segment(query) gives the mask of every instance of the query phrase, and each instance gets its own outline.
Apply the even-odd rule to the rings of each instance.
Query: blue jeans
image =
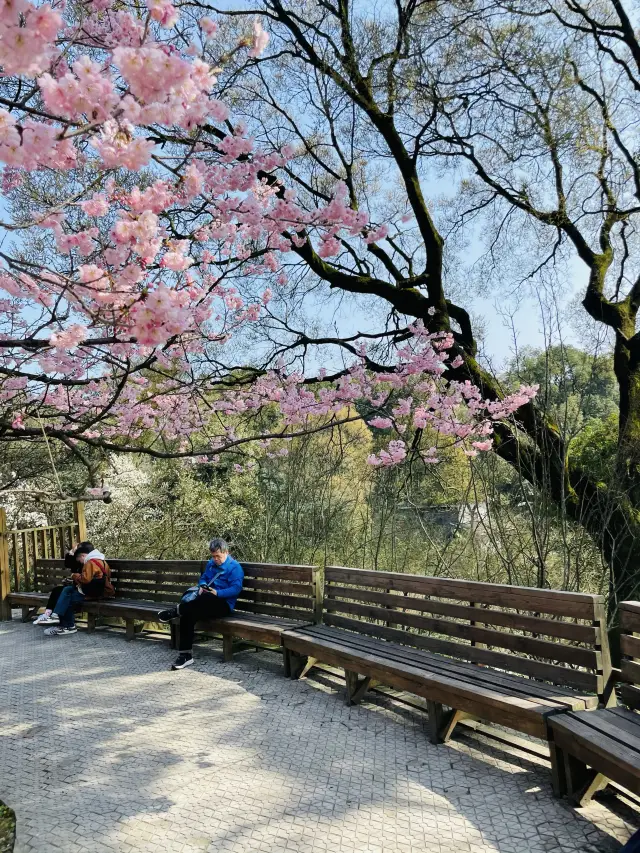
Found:
[[[70,628],[75,626],[74,605],[85,601],[85,597],[82,593],[78,592],[75,586],[70,585],[64,587],[57,601],[54,611],[59,618],[61,627]]]
[[[640,830],[638,830],[629,840],[625,846],[618,853],[638,853],[640,850]]]

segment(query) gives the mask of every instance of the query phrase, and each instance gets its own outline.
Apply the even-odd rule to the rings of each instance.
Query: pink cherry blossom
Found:
[[[50,345],[56,349],[73,349],[86,339],[88,330],[85,326],[78,324],[73,324],[65,329],[52,334],[49,340]]]
[[[266,48],[269,41],[269,34],[263,29],[260,21],[256,19],[253,25],[253,33],[251,47],[248,54],[252,57],[257,57],[261,55]]]
[[[19,101],[0,109],[0,159],[4,164],[2,188],[9,193],[27,172],[73,173],[62,178],[75,187],[67,198],[35,212],[30,227],[52,248],[46,264],[25,266],[23,257],[10,258],[0,272],[0,334],[5,340],[0,359],[7,376],[0,384],[0,399],[15,430],[22,430],[34,411],[44,411],[48,426],[70,442],[113,441],[142,442],[151,430],[182,451],[212,462],[244,437],[244,421],[266,409],[277,412],[277,430],[305,429],[308,423],[332,424],[344,414],[367,410],[385,413],[369,420],[371,427],[400,434],[368,459],[373,466],[395,466],[418,452],[428,464],[439,461],[435,446],[423,451],[412,440],[412,430],[433,432],[471,456],[490,449],[494,421],[511,415],[535,396],[536,388],[524,386],[502,401],[486,401],[472,383],[445,380],[453,337],[444,333],[431,334],[420,320],[413,323],[405,340],[389,352],[389,364],[379,372],[371,369],[364,341],[356,341],[342,376],[332,381],[323,367],[309,384],[302,372],[288,371],[284,361],[229,388],[233,372],[221,378],[218,368],[226,348],[242,353],[253,333],[249,325],[274,318],[272,286],[288,287],[289,252],[309,244],[322,259],[348,253],[354,240],[369,244],[388,237],[389,224],[370,225],[366,211],[353,209],[346,184],[338,181],[326,204],[312,209],[287,184],[283,168],[296,153],[293,145],[266,151],[217,95],[217,70],[204,62],[202,41],[216,34],[216,21],[183,15],[177,33],[178,10],[167,0],[145,0],[148,14],[134,14],[108,0],[92,0],[82,5],[81,28],[76,6],[36,4],[28,0],[6,0],[0,7],[0,46],[4,75],[22,75],[19,90],[37,93],[30,109]],[[255,59],[264,53],[270,37],[256,18],[251,36],[242,37],[236,47]],[[267,441],[260,449],[275,458],[288,454],[288,447]],[[278,183],[264,180],[265,173],[284,176]],[[463,363],[458,355],[450,362],[454,370]]]

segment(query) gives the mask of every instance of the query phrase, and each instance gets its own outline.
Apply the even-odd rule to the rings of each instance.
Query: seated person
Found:
[[[66,568],[75,573],[80,573],[82,570],[82,564],[76,556],[76,551],[80,548],[85,549],[94,550],[93,544],[89,542],[83,542],[81,543],[75,543],[70,550],[66,552],[64,560]],[[39,615],[32,624],[40,625],[48,619],[56,605],[60,594],[66,585],[72,582],[70,580],[64,584],[58,585],[51,590],[44,613]]]
[[[44,633],[48,636],[61,636],[76,633],[74,613],[74,606],[82,603],[87,600],[94,600],[113,597],[115,593],[110,576],[110,569],[103,554],[87,542],[79,545],[73,553],[82,570],[71,575],[71,584],[64,586],[50,615],[45,619],[41,620],[39,624],[53,626],[47,628]]]
[[[241,591],[244,577],[243,571],[238,562],[229,555],[229,548],[224,539],[214,538],[209,545],[211,556],[198,583],[197,589],[187,592],[179,604],[175,607],[159,612],[158,617],[161,622],[168,622],[180,615],[180,653],[171,668],[176,671],[193,664],[192,648],[196,623],[202,620],[222,618],[232,613],[238,596]]]

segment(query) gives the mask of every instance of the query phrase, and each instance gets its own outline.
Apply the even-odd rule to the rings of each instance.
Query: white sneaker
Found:
[[[77,633],[77,627],[67,628],[57,626],[48,628],[44,630],[44,635],[49,636],[62,636],[69,635]]]
[[[60,621],[59,616],[55,613],[51,613],[48,617],[42,618],[45,616],[39,617],[40,621],[37,624],[44,625],[58,625]]]
[[[34,625],[37,625],[46,624],[46,620],[50,617],[44,613],[38,616],[33,622]]]

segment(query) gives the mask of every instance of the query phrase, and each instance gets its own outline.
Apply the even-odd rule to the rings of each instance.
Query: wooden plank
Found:
[[[154,576],[159,571],[163,574],[177,574],[183,577],[199,579],[206,565],[206,561],[164,560],[128,560],[112,558],[107,558],[112,571],[135,572]],[[281,579],[287,581],[299,581],[310,584],[313,579],[315,567],[283,564],[272,564],[240,563],[246,576],[252,578],[262,578]],[[48,559],[39,561],[43,566],[52,567],[61,567],[64,561]]]
[[[137,580],[150,582],[154,582],[156,578],[160,577],[163,582],[175,582],[184,584],[185,586],[194,585],[198,580],[200,575],[196,574],[182,573],[168,573],[145,571],[133,571],[120,567],[113,568],[109,562],[112,573],[119,574],[123,580],[132,581]]]
[[[597,735],[601,735],[609,740],[617,742],[630,752],[629,760],[637,767],[640,774],[640,727],[634,732],[632,728],[620,725],[620,720],[607,709],[603,709],[583,715],[584,719],[580,718],[581,724]]]
[[[32,569],[32,565],[29,558],[29,540],[26,533],[22,533],[21,538],[22,542],[23,562],[23,568],[24,588],[27,588],[29,576],[33,574]],[[20,590],[20,585],[15,588]],[[35,560],[35,554],[34,556],[34,562]]]
[[[325,571],[325,581],[396,590],[480,603],[491,604],[537,613],[547,613],[593,620],[596,602],[604,600],[602,596],[554,590],[547,590],[436,577],[421,576],[339,567],[327,567]]]
[[[631,636],[623,633],[620,638],[622,654],[632,657],[640,658],[640,638]]]
[[[262,613],[269,616],[280,617],[305,621],[313,621],[313,612],[311,609],[307,610],[301,610],[296,608],[280,607],[273,605],[256,603],[254,604],[247,602],[239,601],[235,609],[238,612]]]
[[[282,581],[275,579],[251,578],[245,577],[243,584],[243,589],[251,589],[278,592],[279,593],[290,593],[300,595],[304,595],[312,598],[314,592],[313,585],[305,582],[287,581]]]
[[[154,596],[149,592],[138,592],[127,589],[122,591],[122,595],[118,595],[118,588],[116,588],[116,603],[118,598],[122,598],[145,601],[152,603],[154,603]],[[175,601],[175,597],[169,596],[163,601],[159,600],[157,601],[158,605]]]
[[[640,715],[626,708],[620,707],[607,709],[607,713],[619,728],[637,737],[640,737]]]
[[[278,569],[291,570],[305,574],[310,583],[315,572],[318,572],[319,567],[312,565],[290,564],[268,563],[259,563],[247,561],[241,561],[241,565],[248,575],[257,572],[259,576],[262,570]]]
[[[284,595],[263,591],[246,590],[243,588],[239,595],[238,600],[247,600],[256,603],[261,603],[263,602],[276,604],[287,607],[296,607],[300,609],[308,609],[313,612],[314,604],[313,599],[299,596],[289,595]]]
[[[270,578],[286,580],[298,580],[306,583],[310,583],[312,579],[312,571],[308,568],[300,567],[270,566],[246,566],[241,564],[245,573],[246,577],[265,578]]]
[[[621,697],[624,703],[633,708],[640,710],[640,688],[629,685],[621,685],[619,689]]]
[[[640,602],[627,601],[620,604],[620,609],[621,631],[625,633],[640,633]]]
[[[200,622],[196,626],[197,630],[225,636],[234,636],[243,639],[276,646],[280,645],[282,632],[292,625],[283,622],[281,626],[275,623],[263,624],[238,621],[232,621],[234,617],[227,617],[223,619]]]
[[[381,621],[389,625],[398,624],[447,636],[479,642],[487,645],[506,649],[592,669],[596,669],[599,663],[599,655],[594,651],[508,633],[476,627],[467,624],[437,619],[350,602],[329,600],[324,603],[328,613],[343,612]],[[410,643],[412,634],[408,631],[406,642]]]
[[[186,586],[174,584],[159,584],[148,582],[130,581],[119,578],[114,580],[118,590],[123,595],[127,594],[131,591],[143,592],[150,594],[155,598],[159,594],[168,595],[174,598],[179,599],[186,590]]]
[[[620,668],[622,680],[631,684],[640,685],[640,664],[630,660],[622,659]]]
[[[28,604],[33,603],[45,603],[48,599],[48,593],[28,592],[14,592],[9,594],[8,598],[12,604],[20,604],[24,603]]]
[[[597,707],[598,701],[597,696],[585,697],[562,687],[546,685],[518,675],[510,675],[491,669],[437,655],[431,652],[424,651],[381,640],[365,637],[324,626],[306,628],[304,633],[313,638],[325,639],[328,635],[332,642],[388,658],[392,662],[396,660],[472,681],[476,681],[490,687],[493,685],[515,694],[542,699],[547,703],[555,703],[560,708],[578,710]]]
[[[410,643],[420,648],[478,663],[483,663],[508,672],[515,672],[559,684],[569,684],[596,694],[602,691],[602,679],[592,674],[505,654],[405,632],[326,613],[324,623],[405,644]]]
[[[77,529],[78,540],[79,542],[87,540],[87,530],[85,514],[85,505],[84,501],[75,501],[73,507],[75,525]]]
[[[430,613],[462,620],[471,620],[477,623],[494,625],[527,631],[532,633],[572,640],[593,645],[598,641],[599,629],[594,626],[524,615],[519,613],[488,609],[484,607],[454,604],[449,602],[426,598],[411,597],[404,594],[387,593],[353,587],[346,587],[332,583],[327,586],[326,593],[327,599],[343,598],[384,605],[396,606],[400,609]]]

